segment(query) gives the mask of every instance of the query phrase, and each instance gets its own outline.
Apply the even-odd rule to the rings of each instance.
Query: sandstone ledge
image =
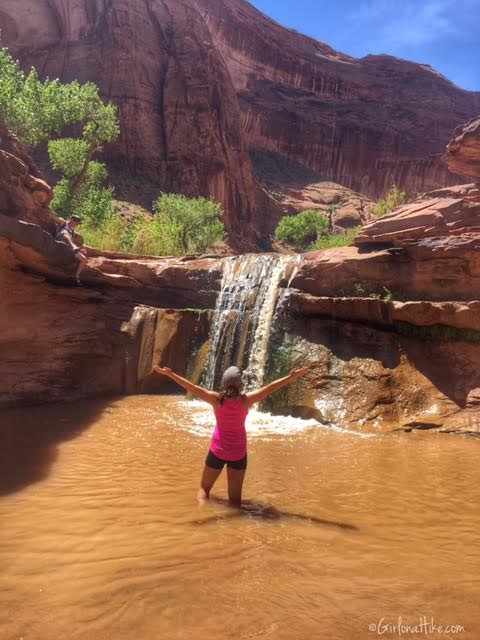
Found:
[[[291,292],[289,298],[289,305],[292,312],[308,316],[324,316],[342,320],[362,322],[375,325],[395,327],[399,323],[407,323],[415,327],[433,327],[438,326],[454,328],[460,330],[456,333],[452,332],[451,339],[464,339],[468,341],[480,341],[480,299],[466,302],[398,301],[386,302],[378,299],[366,297],[318,297],[298,292]],[[436,335],[441,337],[441,331]]]
[[[153,304],[160,307],[182,306],[186,307],[207,308],[214,306],[217,293],[220,285],[221,274],[220,261],[216,258],[199,258],[184,262],[175,258],[156,258],[134,259],[128,255],[112,258],[103,257],[97,253],[97,257],[92,258],[83,276],[84,283],[90,289],[111,290],[111,295],[120,295],[124,298],[129,297],[137,304]],[[0,244],[2,251],[0,266],[36,274],[56,284],[65,286],[69,281],[75,269],[75,262],[72,252],[64,243],[55,241],[50,233],[38,225],[0,215]]]

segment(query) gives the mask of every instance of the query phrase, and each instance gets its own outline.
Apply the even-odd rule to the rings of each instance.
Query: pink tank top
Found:
[[[224,400],[223,404],[215,408],[216,424],[211,443],[211,450],[215,455],[221,459],[229,461],[239,460],[245,456],[247,452],[247,442],[245,426],[245,421],[248,411],[242,399],[240,398],[233,400]]]

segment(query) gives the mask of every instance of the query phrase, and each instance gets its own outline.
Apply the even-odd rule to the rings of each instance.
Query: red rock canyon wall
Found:
[[[284,278],[279,320],[273,324],[267,362],[267,381],[292,366],[310,364],[309,376],[276,398],[272,410],[315,417],[320,421],[366,430],[426,428],[480,434],[480,262],[480,189],[473,184],[436,191],[365,226],[354,246],[306,254],[302,263],[295,258]],[[62,400],[111,393],[169,390],[148,373],[157,360],[192,378],[198,376],[208,348],[208,328],[220,285],[224,259],[207,256],[181,259],[137,257],[91,251],[91,260],[82,277],[86,287],[74,288],[66,286],[75,264],[71,251],[63,243],[54,241],[49,230],[55,221],[47,206],[49,187],[30,172],[35,171],[23,149],[3,128],[0,151],[0,382],[0,406]]]
[[[240,114],[236,94],[224,62],[212,42],[208,30],[191,0],[165,0],[152,2],[145,0],[83,0],[74,2],[66,0],[3,0],[0,12],[0,26],[6,42],[27,68],[34,64],[42,76],[59,77],[63,80],[93,81],[99,85],[104,96],[118,105],[122,131],[120,143],[108,149],[106,155],[112,165],[131,173],[151,179],[163,190],[181,192],[190,196],[211,195],[225,205],[227,225],[233,236],[233,244],[245,248],[256,246],[263,231],[261,218],[258,213],[266,201],[252,174],[251,165],[240,127]]]
[[[439,160],[455,126],[480,112],[480,94],[462,91],[429,67],[386,56],[368,56],[360,60],[345,55],[320,42],[279,26],[244,0],[20,0],[3,0],[0,10],[0,26],[5,42],[26,66],[35,65],[43,75],[98,82],[105,97],[118,104],[122,127],[121,143],[105,151],[111,162],[125,171],[151,179],[166,191],[181,191],[188,195],[209,194],[224,203],[234,244],[245,249],[256,245],[271,232],[276,214],[254,178],[248,151],[263,149],[295,160],[344,186],[375,198],[395,183],[413,194],[459,182]]]
[[[327,45],[279,25],[243,0],[197,0],[215,43],[226,63],[240,100],[243,126],[249,147],[267,149],[296,160],[341,184],[372,197],[380,196],[395,183],[412,194],[459,182],[439,160],[456,125],[480,112],[480,94],[461,90],[427,65],[414,63],[384,55],[356,59],[336,51]]]

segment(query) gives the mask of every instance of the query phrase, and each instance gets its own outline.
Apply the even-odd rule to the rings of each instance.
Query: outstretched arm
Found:
[[[261,401],[271,394],[304,375],[309,369],[307,366],[300,369],[293,369],[289,375],[283,378],[277,380],[269,384],[254,392],[246,394],[247,404],[249,407]]]
[[[181,376],[175,373],[169,368],[165,367],[155,366],[153,370],[155,373],[168,377],[197,397],[213,405],[218,401],[219,394],[215,392],[207,390],[199,386],[192,383]]]

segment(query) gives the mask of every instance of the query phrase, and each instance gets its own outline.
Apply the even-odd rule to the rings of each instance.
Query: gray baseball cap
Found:
[[[230,366],[224,373],[222,379],[222,387],[226,389],[227,387],[231,386],[238,389],[242,386],[241,372],[238,367],[234,366]]]

